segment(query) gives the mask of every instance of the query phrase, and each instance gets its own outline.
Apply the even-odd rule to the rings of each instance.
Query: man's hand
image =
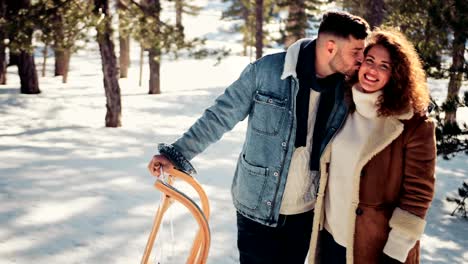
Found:
[[[170,161],[169,159],[162,155],[154,155],[151,161],[149,162],[148,167],[149,172],[154,176],[159,177],[161,173],[161,166],[163,169],[166,168],[172,167],[174,166]]]

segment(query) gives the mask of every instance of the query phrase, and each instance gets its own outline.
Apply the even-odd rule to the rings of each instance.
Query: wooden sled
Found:
[[[156,213],[152,229],[146,245],[145,251],[140,264],[149,264],[149,260],[156,236],[162,221],[163,216],[167,210],[174,201],[177,201],[187,208],[198,223],[199,229],[194,241],[188,258],[186,264],[204,264],[207,260],[211,239],[208,221],[210,214],[210,209],[208,199],[206,194],[199,183],[190,175],[176,168],[164,168],[165,173],[169,176],[166,182],[158,178],[155,183],[156,188],[165,194]],[[190,185],[196,191],[200,198],[201,204],[201,208],[189,197],[172,186],[176,179],[184,181]]]

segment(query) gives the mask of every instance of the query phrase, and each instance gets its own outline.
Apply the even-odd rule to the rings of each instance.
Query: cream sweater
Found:
[[[374,128],[381,118],[377,117],[377,110],[376,101],[382,92],[378,91],[373,93],[365,93],[358,91],[354,86],[352,89],[353,99],[356,105],[356,111],[348,116],[345,124],[341,130],[336,136],[331,145],[331,158],[329,176],[327,187],[325,194],[325,221],[324,226],[328,232],[332,235],[337,243],[345,247],[348,241],[349,227],[348,220],[350,216],[351,203],[353,191],[353,179],[360,154]]]
[[[280,210],[280,214],[289,215],[302,213],[313,209],[315,204],[315,197],[312,196],[313,190],[315,190],[314,184],[318,184],[319,176],[317,172],[311,172],[309,168],[309,164],[312,148],[311,144],[312,140],[314,127],[320,94],[310,88],[309,113],[308,120],[306,146],[295,149],[292,157]],[[310,175],[314,173],[318,175]]]

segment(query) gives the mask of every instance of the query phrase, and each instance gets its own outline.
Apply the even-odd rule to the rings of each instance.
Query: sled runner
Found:
[[[155,187],[163,193],[164,195],[156,214],[153,225],[145,250],[141,263],[142,264],[149,264],[149,260],[155,239],[162,221],[164,215],[167,210],[174,201],[179,202],[187,208],[198,223],[199,229],[194,241],[188,258],[186,264],[205,264],[207,259],[210,245],[210,232],[208,222],[210,211],[208,199],[206,194],[200,184],[188,173],[174,167],[175,168],[164,168],[164,172],[168,175],[166,181],[158,178],[155,183]],[[186,195],[172,186],[174,181],[178,179],[188,183],[197,193],[200,198],[201,204],[201,208],[190,198]]]

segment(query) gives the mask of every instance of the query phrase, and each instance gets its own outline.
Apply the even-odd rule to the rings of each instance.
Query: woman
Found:
[[[309,254],[309,263],[411,263],[419,263],[419,241],[425,226],[425,216],[434,195],[434,174],[436,154],[434,124],[426,115],[426,110],[430,101],[424,73],[419,59],[412,44],[398,31],[380,30],[371,35],[369,44],[364,51],[365,58],[358,73],[358,82],[351,89],[354,106],[342,128],[322,155],[320,185],[316,206],[312,237]]]

